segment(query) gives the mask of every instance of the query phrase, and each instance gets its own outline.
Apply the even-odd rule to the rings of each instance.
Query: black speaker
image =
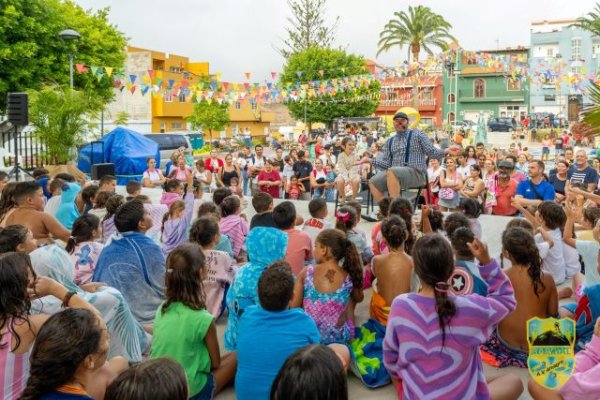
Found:
[[[102,177],[106,175],[110,175],[114,176],[115,174],[115,164],[113,163],[103,163],[101,164],[96,164],[92,165],[92,180],[98,180],[102,178]]]
[[[9,92],[7,95],[7,118],[10,123],[15,126],[20,127],[24,127],[29,124],[28,119],[28,94],[21,92]]]

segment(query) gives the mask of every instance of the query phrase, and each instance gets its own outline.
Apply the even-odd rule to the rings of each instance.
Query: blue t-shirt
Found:
[[[529,178],[519,183],[516,191],[516,195],[522,195],[525,199],[534,200],[553,201],[555,198],[555,192],[554,187],[550,183],[543,179],[539,184],[533,184],[535,191],[532,187],[532,182]]]
[[[320,336],[315,322],[301,308],[296,308],[278,312],[267,311],[258,306],[249,306],[244,312],[238,326],[237,350],[238,364],[235,380],[235,388],[237,400],[268,400],[272,384],[285,360],[296,350],[311,344],[319,344]]]
[[[567,177],[571,185],[576,184],[582,184],[586,186],[591,183],[592,184],[598,184],[598,175],[597,171],[593,168],[589,166],[580,171],[576,164],[569,169],[567,173]]]
[[[71,393],[63,392],[56,390],[53,391],[39,397],[38,396],[38,400],[94,400],[93,398],[85,394]]]

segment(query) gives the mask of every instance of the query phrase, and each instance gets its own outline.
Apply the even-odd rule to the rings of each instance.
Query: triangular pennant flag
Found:
[[[184,71],[183,74],[183,78],[188,78],[190,75],[188,71]]]
[[[210,84],[211,89],[214,91],[217,89],[217,82],[213,81]]]
[[[99,67],[95,66],[91,66],[91,71],[93,75],[96,75],[99,70]]]
[[[76,64],[76,69],[79,74],[80,74],[84,73],[88,71],[87,67],[83,64]]]
[[[181,82],[181,87],[185,89],[186,88],[189,86],[189,81],[187,80],[185,80]]]
[[[122,85],[122,87],[121,85],[119,89],[122,93],[125,88],[125,86]]]
[[[114,87],[118,89],[121,88],[122,85],[120,80],[118,79],[117,78],[114,82]]]
[[[104,74],[104,73],[102,70],[98,70],[97,73],[97,77],[98,83],[103,78]]]
[[[156,84],[159,88],[162,87],[163,81],[163,79],[161,78],[157,78],[156,83]]]
[[[142,96],[143,96],[148,92],[149,88],[150,87],[146,85],[142,85],[141,92]]]
[[[229,86],[229,83],[227,82],[222,82],[222,86],[224,91],[227,91]]]
[[[134,84],[137,77],[138,76],[134,74],[130,74],[129,77],[131,85],[132,84]]]
[[[132,85],[130,89],[131,94],[135,94],[134,93],[136,89],[136,86],[134,85]]]
[[[215,78],[218,82],[219,81],[221,77],[221,73],[220,72],[216,72],[215,74]]]
[[[271,72],[271,75],[272,79],[275,79],[277,75],[277,72]]]
[[[249,72],[244,72],[244,76],[245,76],[247,80],[249,80],[251,76],[251,73]]]
[[[175,82],[175,80],[173,79],[169,79],[168,82],[168,86],[166,87],[171,88],[172,88]]]
[[[318,71],[321,77],[325,76],[324,75],[324,70],[320,70]]]
[[[303,73],[303,71],[297,71],[296,74],[298,77],[299,78],[301,78]]]
[[[248,82],[245,82],[244,85],[245,89],[248,90],[250,85]]]
[[[153,79],[155,75],[155,71],[152,69],[151,69],[147,71],[148,73],[148,77],[149,75],[151,79]]]
[[[113,67],[106,67],[104,68],[108,77],[111,77],[112,73],[114,69]]]

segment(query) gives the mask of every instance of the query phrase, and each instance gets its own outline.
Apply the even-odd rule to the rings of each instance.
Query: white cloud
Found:
[[[244,81],[244,72],[252,72],[252,81],[262,81],[270,76],[270,71],[281,71],[284,60],[274,48],[282,43],[289,13],[286,0],[74,0],[85,8],[111,7],[110,20],[129,38],[132,45],[190,57],[191,61],[209,61],[212,73],[221,72],[223,80]],[[581,16],[594,9],[595,0],[572,0],[566,8],[564,0],[505,0],[501,1],[483,0],[421,0],[410,5],[424,4],[445,17],[453,26],[452,32],[464,48],[476,50],[496,48],[496,39],[502,47],[529,44],[529,23],[534,20],[571,18]],[[335,16],[340,16],[336,42],[348,51],[374,59],[377,51],[378,34],[395,11],[408,9],[407,3],[393,0],[328,0],[326,20],[333,22]],[[406,58],[406,49],[381,54],[377,59],[384,64],[393,65]]]

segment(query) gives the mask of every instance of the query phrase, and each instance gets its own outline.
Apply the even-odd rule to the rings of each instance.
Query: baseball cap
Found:
[[[409,120],[408,116],[403,112],[398,112],[394,115],[393,120],[401,118],[408,120]]]

